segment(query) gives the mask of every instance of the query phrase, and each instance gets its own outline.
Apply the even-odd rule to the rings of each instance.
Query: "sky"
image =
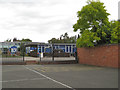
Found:
[[[77,32],[73,32],[73,26],[77,21],[77,12],[81,10],[84,5],[85,7],[87,0],[0,0],[0,42],[4,42],[7,39],[12,39],[15,37],[18,39],[27,38],[31,39],[34,42],[46,42],[52,38],[59,38],[62,33],[63,35],[66,31],[70,37],[71,36],[78,35],[79,31]],[[109,20],[117,20],[118,18],[118,3],[120,0],[101,0],[99,1],[103,2],[106,7],[108,13],[110,13]]]

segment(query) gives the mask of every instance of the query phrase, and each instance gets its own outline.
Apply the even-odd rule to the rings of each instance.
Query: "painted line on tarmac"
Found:
[[[73,90],[77,90],[73,88],[72,87],[58,81],[47,76],[39,72],[29,68],[24,66],[25,68],[29,70],[42,76],[50,80],[63,86]]]
[[[30,81],[35,80],[47,79],[45,78],[34,78],[32,79],[25,79],[13,80],[4,81],[0,81],[1,82],[5,83],[10,82],[18,82],[25,81],[29,81],[32,80]]]

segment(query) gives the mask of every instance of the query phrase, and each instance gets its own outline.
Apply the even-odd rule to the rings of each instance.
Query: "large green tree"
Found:
[[[99,44],[110,43],[110,40],[109,39],[111,31],[110,30],[110,24],[108,18],[108,16],[111,14],[107,13],[107,12],[105,8],[104,3],[100,2],[99,0],[95,1],[91,0],[93,1],[88,0],[90,1],[87,1],[87,5],[82,8],[81,11],[78,11],[77,14],[78,19],[76,24],[73,25],[74,30],[75,32],[79,30],[80,30],[81,37],[80,35],[80,37],[77,41],[77,46],[80,47],[87,47],[94,46],[94,44]]]

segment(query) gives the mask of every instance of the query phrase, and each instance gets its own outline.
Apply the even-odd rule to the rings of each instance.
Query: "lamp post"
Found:
[[[40,62],[41,60],[41,42],[40,44]]]
[[[50,42],[51,44],[52,56],[52,61],[54,61],[54,44],[51,40]]]
[[[52,43],[52,59],[54,62],[54,43]]]
[[[23,45],[22,44],[23,50],[22,49],[23,53],[23,63],[24,61],[24,52],[25,46],[24,45],[26,44],[22,43]]]

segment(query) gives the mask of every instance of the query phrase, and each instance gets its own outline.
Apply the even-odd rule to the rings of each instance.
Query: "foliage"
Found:
[[[95,42],[96,40],[99,41],[100,39],[100,38],[96,36],[94,32],[89,32],[91,31],[87,30],[85,31],[84,31],[80,38],[78,38],[77,42],[77,46],[80,47],[84,47],[95,46],[93,45],[97,43]]]
[[[80,47],[91,47],[95,45],[93,44],[97,44],[97,45],[106,43],[110,43],[110,39],[111,35],[109,34],[111,34],[110,23],[108,20],[108,16],[111,14],[107,13],[107,12],[105,8],[104,3],[101,3],[101,2],[97,0],[98,1],[92,1],[94,0],[90,1],[90,0],[87,3],[89,4],[85,6],[81,9],[82,10],[77,12],[78,16],[77,16],[78,18],[77,23],[73,25],[74,30],[75,32],[79,30],[80,30],[81,37],[80,35],[80,37],[77,41],[77,46]]]
[[[7,40],[4,41],[6,42],[11,42],[11,39],[7,39]]]
[[[111,21],[111,38],[110,42],[113,43],[120,43],[120,22],[118,21]]]
[[[53,38],[52,39],[47,41],[50,43],[58,43],[59,41],[59,39]]]
[[[20,40],[15,37],[14,39],[13,37],[13,42],[31,42],[33,41],[27,38],[25,40],[24,38],[21,40]],[[11,42],[12,39],[6,39],[8,40],[4,40],[7,42]]]
[[[33,41],[27,38],[27,39],[22,38],[24,39],[20,40],[22,42],[31,42]]]
[[[13,37],[13,42],[18,41],[16,37],[14,39]]]
[[[47,41],[50,43],[76,43],[76,36],[72,36],[70,37],[69,38],[68,33],[67,33],[60,35],[60,38],[56,39],[57,38],[53,38]]]

